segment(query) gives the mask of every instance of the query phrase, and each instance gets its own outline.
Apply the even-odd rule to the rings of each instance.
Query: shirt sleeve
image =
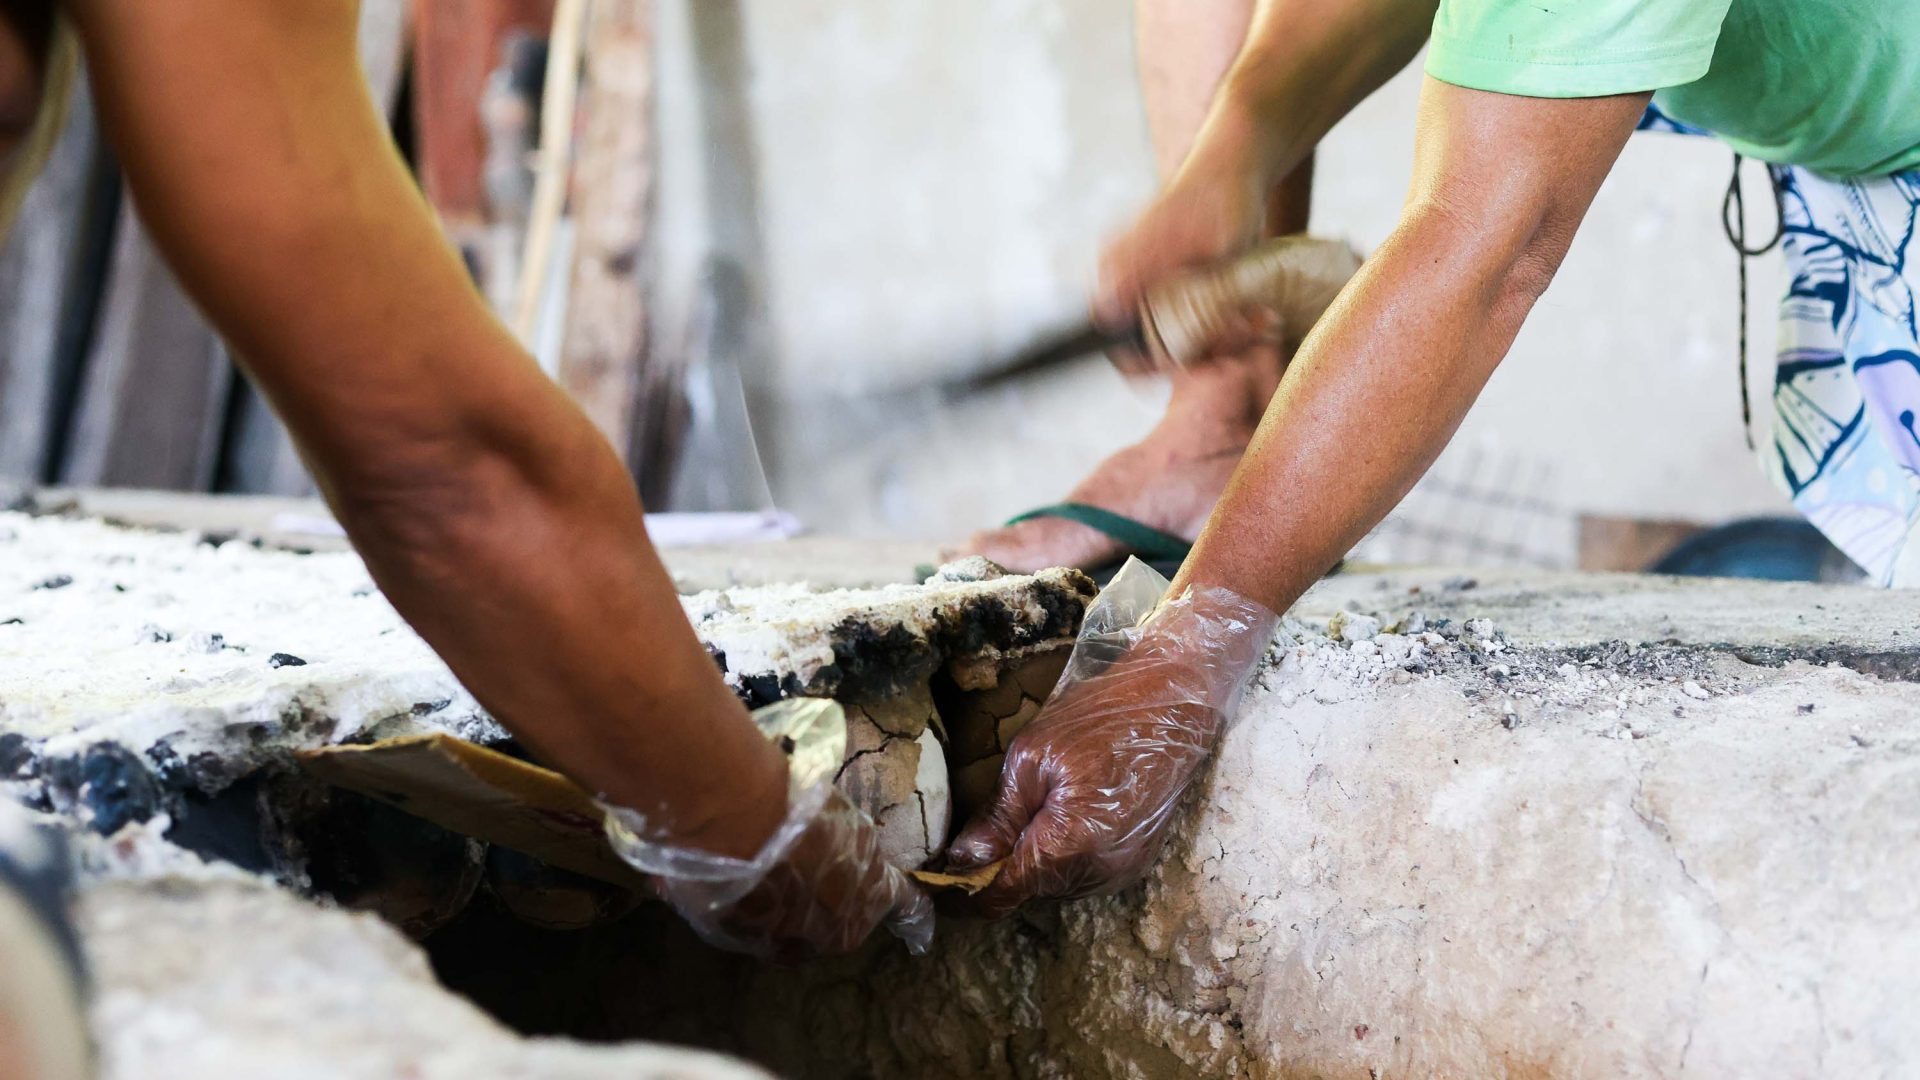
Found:
[[[1657,90],[1693,82],[1706,74],[1731,0],[1443,0],[1436,14],[1425,71],[1438,80],[1468,88],[1534,97],[1592,97]]]

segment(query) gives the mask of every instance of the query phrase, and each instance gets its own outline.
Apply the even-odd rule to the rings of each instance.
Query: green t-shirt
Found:
[[[1426,71],[1441,81],[1465,87],[1533,97],[1589,97],[1654,90],[1661,110],[1680,121],[1711,130],[1745,155],[1842,176],[1879,175],[1920,167],[1920,0],[1442,0],[1433,29]]]

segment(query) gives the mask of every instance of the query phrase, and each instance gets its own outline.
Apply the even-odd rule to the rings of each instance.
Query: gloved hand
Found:
[[[607,806],[606,831],[611,845],[630,865],[653,877],[658,891],[706,941],[720,948],[786,961],[847,952],[859,946],[883,923],[917,955],[926,953],[933,934],[934,912],[929,896],[901,870],[882,859],[873,822],[832,785],[845,741],[844,715],[833,701],[784,701],[754,715],[770,734],[792,741],[788,815],[753,859],[744,860],[673,845],[662,828],[631,809]]]
[[[1046,707],[1010,744],[995,802],[963,831],[947,853],[950,867],[964,869],[1007,860],[992,884],[974,899],[983,914],[1004,915],[1031,897],[1068,898],[1115,891],[1136,881],[1150,868],[1164,843],[1166,824],[1204,761],[1211,755],[1246,682],[1267,650],[1278,616],[1256,602],[1224,589],[1194,587],[1153,607],[1166,582],[1136,560],[1123,569],[1093,608],[1059,685]]]

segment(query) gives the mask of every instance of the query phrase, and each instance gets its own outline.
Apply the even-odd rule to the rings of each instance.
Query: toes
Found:
[[[1087,569],[1112,560],[1119,552],[1114,542],[1103,534],[1077,523],[1060,519],[1041,518],[976,534],[968,543],[972,551],[1017,572],[1028,573],[1059,566],[1071,566]]]
[[[961,554],[978,554],[1015,572],[1030,573],[1045,566],[1032,564],[1032,553],[1020,526],[1011,526],[983,531],[975,534],[968,540]]]

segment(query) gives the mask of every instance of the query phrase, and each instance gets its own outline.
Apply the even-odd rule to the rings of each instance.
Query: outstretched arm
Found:
[[[1124,322],[1147,287],[1178,271],[1231,256],[1259,239],[1269,211],[1269,193],[1306,160],[1323,136],[1353,108],[1407,64],[1427,38],[1439,0],[1257,0],[1241,46],[1222,77],[1189,148],[1178,161],[1161,163],[1167,181],[1161,193],[1104,253],[1096,310],[1104,320]],[[1150,86],[1166,82],[1165,59],[1143,52],[1142,77]],[[1165,12],[1141,10],[1143,24],[1161,18],[1193,19],[1189,4]],[[1192,65],[1218,62],[1199,48],[1188,48],[1181,58]]]
[[[1422,94],[1413,183],[1398,226],[1306,339],[1175,588],[1195,583],[1227,588],[1283,611],[1393,507],[1437,456],[1506,352],[1534,303],[1553,278],[1597,190],[1644,110],[1649,94],[1577,99],[1540,99],[1469,90],[1429,79]]]
[[[355,0],[69,0],[85,46],[102,118],[143,218],[175,271],[285,419],[328,500],[385,594],[493,714],[546,761],[662,830],[655,840],[736,858],[755,855],[789,812],[786,760],[757,730],[690,629],[669,578],[649,542],[635,488],[608,443],[489,313],[414,186],[369,97],[355,59]],[[797,888],[805,946],[850,947],[894,907],[926,907],[898,872],[869,858],[871,824],[843,813],[801,837],[790,859],[809,864],[779,881],[814,881],[815,892]]]
[[[1308,336],[1282,381],[1252,445],[1157,615],[1113,664],[1059,694],[1011,744],[996,800],[957,840],[951,855],[961,865],[1010,860],[981,901],[989,911],[1002,912],[1033,896],[1071,896],[1114,890],[1144,873],[1159,851],[1170,812],[1213,749],[1240,687],[1266,649],[1276,612],[1283,611],[1403,496],[1445,445],[1552,277],[1592,199],[1644,108],[1648,94],[1552,101],[1472,91],[1428,80],[1423,94],[1414,180],[1399,226]]]
[[[728,854],[747,854],[773,827],[784,805],[784,761],[755,731],[689,629],[668,577],[649,544],[632,483],[607,443],[487,310],[404,168],[358,72],[352,0],[265,4],[231,0],[174,0],[161,4],[84,0],[70,5],[82,33],[105,125],[143,218],[176,272],[285,419],[329,501],[383,590],[485,705],[541,755],[591,788],[642,808],[659,799],[684,809],[687,836]]]

